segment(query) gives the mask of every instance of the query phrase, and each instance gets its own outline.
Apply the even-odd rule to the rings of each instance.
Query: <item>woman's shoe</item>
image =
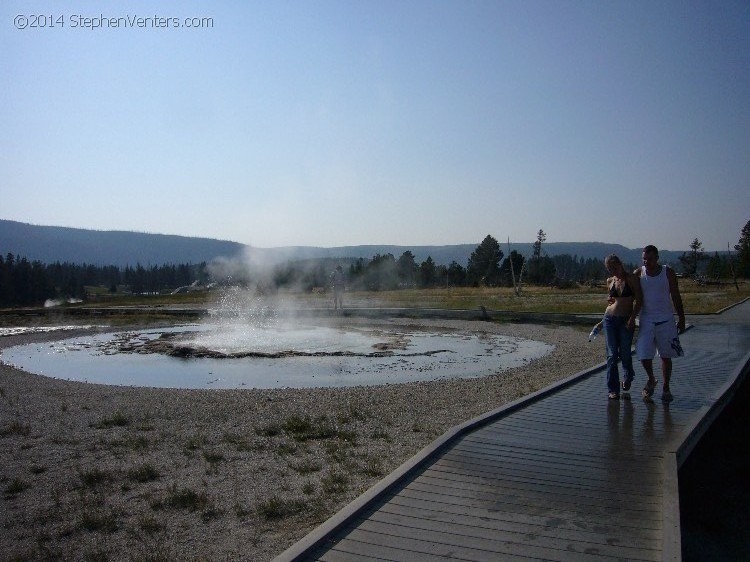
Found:
[[[670,391],[666,391],[662,393],[661,400],[662,402],[667,403],[672,402],[674,398]]]

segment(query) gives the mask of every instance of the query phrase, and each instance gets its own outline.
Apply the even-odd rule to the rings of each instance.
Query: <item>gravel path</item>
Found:
[[[114,387],[49,379],[0,364],[0,560],[269,560],[318,525],[449,428],[605,360],[603,343],[590,344],[582,328],[480,322],[392,320],[394,324],[505,334],[543,341],[555,346],[553,353],[528,365],[483,378],[354,388],[298,390],[185,390]],[[74,336],[78,333],[0,337],[0,347]]]

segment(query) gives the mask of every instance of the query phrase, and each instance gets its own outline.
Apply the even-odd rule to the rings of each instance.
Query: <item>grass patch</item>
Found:
[[[304,460],[297,463],[293,463],[289,464],[290,468],[291,468],[300,474],[308,474],[318,472],[322,469],[322,464],[316,461],[310,460]]]
[[[4,491],[7,496],[11,497],[17,495],[30,488],[32,486],[27,482],[18,478],[13,478],[10,482],[6,487]]]
[[[127,475],[129,480],[136,482],[143,483],[155,480],[159,478],[159,474],[155,467],[152,464],[148,463],[129,470]]]
[[[338,419],[339,423],[344,424],[350,423],[352,421],[365,421],[368,417],[366,413],[352,405],[349,405],[348,410],[344,413],[339,414]]]
[[[251,514],[251,511],[249,510],[243,505],[238,502],[234,505],[233,509],[235,514],[238,518],[244,518]]]
[[[327,439],[337,436],[337,430],[334,424],[324,415],[314,419],[307,417],[302,417],[293,415],[284,422],[282,429],[296,440],[301,441],[320,439]]]
[[[602,297],[606,290],[602,279],[601,286],[576,285],[568,289],[560,289],[552,287],[524,285],[520,296],[516,296],[511,287],[461,287],[384,291],[377,292],[377,297],[382,306],[392,306],[412,308],[477,309],[482,305],[490,310],[500,310],[514,312],[551,312],[567,314],[603,313]],[[750,285],[741,282],[739,291],[727,280],[720,284],[699,285],[694,279],[679,279],[679,286],[686,312],[690,314],[708,314],[735,303],[750,295]],[[355,292],[349,296],[353,300],[369,298],[373,293]]]
[[[123,448],[135,451],[140,451],[148,449],[150,444],[149,440],[143,436],[126,436],[125,438],[111,441],[110,445],[117,448]]]
[[[331,461],[341,464],[347,463],[353,456],[352,446],[351,442],[346,442],[334,441],[325,443],[325,451]]]
[[[346,441],[354,442],[357,434],[353,431],[348,431],[339,429],[334,422],[324,415],[313,418],[308,416],[302,417],[294,415],[286,420],[282,426],[283,431],[290,435],[295,441],[322,440],[336,438]]]
[[[211,507],[201,512],[201,520],[205,523],[207,523],[214,519],[220,518],[224,513],[224,511]]]
[[[112,475],[108,472],[97,469],[92,469],[80,473],[79,475],[82,485],[86,488],[96,488],[108,482],[112,479]]]
[[[188,439],[184,449],[188,452],[192,452],[197,450],[201,448],[205,443],[205,438],[202,436],[193,436]]]
[[[163,503],[164,506],[171,509],[181,509],[193,511],[203,510],[208,504],[207,495],[203,492],[199,493],[193,490],[187,488],[179,489],[174,485],[169,491]]]
[[[299,500],[281,499],[277,495],[268,500],[259,504],[257,510],[260,516],[268,520],[277,520],[301,513],[306,509],[306,502]]]
[[[145,534],[152,535],[158,533],[166,528],[154,518],[149,516],[141,516],[138,520],[137,524],[139,529],[141,529]]]
[[[382,463],[380,459],[375,457],[370,457],[368,456],[365,460],[364,465],[362,471],[365,475],[373,477],[377,477],[382,476],[384,472],[383,470]]]
[[[255,428],[255,433],[260,436],[269,437],[274,437],[280,435],[282,432],[282,427],[278,424],[267,424],[267,425]]]
[[[285,456],[292,455],[296,454],[299,448],[296,444],[292,443],[287,443],[285,442],[278,445],[275,450],[276,454],[280,456]]]
[[[216,464],[224,460],[224,455],[218,452],[214,452],[204,451],[203,456],[206,461],[211,464]]]
[[[83,554],[83,562],[108,562],[109,557],[106,550],[99,548],[95,548],[92,550],[86,550]]]
[[[371,433],[371,438],[376,439],[382,439],[386,441],[390,441],[391,439],[389,434],[383,427],[379,427],[374,429]]]
[[[347,490],[349,482],[348,476],[344,473],[339,471],[333,471],[321,479],[321,484],[325,493],[332,494],[342,493]]]
[[[114,427],[124,427],[130,425],[130,418],[120,411],[118,411],[108,418],[104,418],[94,425],[97,429],[106,429]]]
[[[80,528],[90,532],[101,532],[112,533],[118,530],[117,517],[113,512],[106,513],[95,511],[93,512],[84,512],[79,523]]]
[[[237,451],[247,451],[260,450],[265,447],[261,444],[252,443],[244,436],[232,433],[225,433],[222,438],[223,441],[235,446]]]
[[[29,424],[23,424],[19,422],[14,421],[0,431],[0,437],[5,437],[13,435],[25,436],[29,435],[31,430]]]

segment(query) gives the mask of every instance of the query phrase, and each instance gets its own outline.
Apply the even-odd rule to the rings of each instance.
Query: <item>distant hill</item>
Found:
[[[44,263],[65,262],[98,265],[153,265],[209,262],[220,258],[231,259],[249,255],[256,261],[272,265],[289,261],[326,258],[331,259],[359,258],[370,259],[377,254],[392,254],[396,259],[407,250],[413,253],[418,264],[430,256],[436,264],[449,265],[453,260],[465,267],[470,255],[480,243],[437,246],[364,245],[326,248],[307,246],[294,246],[275,248],[255,248],[235,242],[203,238],[121,231],[102,231],[50,226],[40,226],[0,219],[0,256],[9,253]],[[641,260],[641,248],[630,249],[618,244],[595,242],[552,242],[543,244],[543,253],[550,256],[567,254],[581,258],[602,258],[611,253],[617,253],[625,263],[639,264]],[[529,257],[532,252],[532,243],[511,243],[511,249]],[[678,263],[678,257],[682,252],[661,250],[662,263]],[[507,244],[500,241],[505,256],[509,253]]]
[[[50,226],[40,226],[0,219],[0,253],[4,256],[9,252],[28,259],[45,263],[65,262],[98,265],[153,265],[209,262],[220,256],[233,257],[242,253],[246,247],[240,243],[201,238],[119,231],[102,231]]]

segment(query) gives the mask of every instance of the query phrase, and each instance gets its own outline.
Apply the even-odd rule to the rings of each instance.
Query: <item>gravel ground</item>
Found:
[[[605,360],[603,342],[589,343],[582,328],[481,322],[392,320],[393,323],[512,335],[546,342],[555,346],[553,353],[524,367],[477,379],[335,389],[225,390],[185,390],[118,387],[54,380],[0,364],[0,560],[270,560],[453,426]],[[0,347],[70,337],[76,333],[0,337]]]

